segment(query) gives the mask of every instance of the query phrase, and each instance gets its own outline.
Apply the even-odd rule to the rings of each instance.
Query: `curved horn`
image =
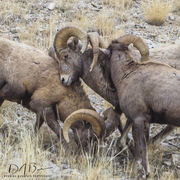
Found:
[[[92,32],[88,33],[88,40],[89,40],[93,50],[93,60],[90,67],[90,72],[92,71],[95,66],[96,66],[99,54],[99,47],[102,48],[107,48],[107,46],[103,38],[101,37],[103,36],[98,36],[100,35],[96,32]]]
[[[73,124],[78,121],[84,120],[90,123],[91,124],[93,129],[97,136],[98,137],[102,137],[105,133],[105,124],[103,118],[101,118],[97,112],[93,110],[87,109],[82,109],[78,110],[69,115],[64,122],[63,133],[64,137],[67,142],[69,142],[69,134],[68,136],[69,129],[71,126]]]
[[[67,27],[63,27],[60,31],[56,33],[54,41],[54,47],[57,54],[58,54],[59,50],[67,47],[67,42],[70,37],[74,36],[81,40],[82,44],[82,48],[81,50],[82,54],[86,49],[88,44],[87,36],[87,33],[75,26],[65,26]]]
[[[147,61],[149,56],[149,50],[148,46],[141,38],[134,35],[126,35],[121,37],[117,40],[120,42],[124,43],[128,45],[132,43],[133,43],[133,46],[137,48],[139,51],[141,55],[141,61]]]

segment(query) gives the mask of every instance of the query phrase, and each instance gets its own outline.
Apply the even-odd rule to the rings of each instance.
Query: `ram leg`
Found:
[[[133,164],[137,167],[138,164],[140,166],[138,167],[140,178],[141,176],[144,180],[149,174],[149,164],[148,159],[147,146],[146,144],[149,132],[149,123],[146,118],[142,117],[137,117],[139,118],[134,119],[133,124],[132,132],[135,144],[135,164]]]
[[[33,109],[36,112],[38,116],[37,123],[37,127],[42,125],[42,118],[46,121],[48,125],[58,137],[59,139],[60,135],[60,126],[56,119],[56,116],[54,112],[52,107],[44,107],[38,103],[34,101],[31,101],[30,105],[32,110]]]
[[[123,127],[120,116],[119,118],[119,122],[118,129],[122,135],[123,132]]]
[[[0,108],[2,104],[3,104],[4,100],[5,99],[0,99]]]
[[[56,116],[52,107],[47,107],[49,108],[45,108],[44,115],[44,117],[48,125],[51,129],[58,137],[59,138],[61,137],[61,133],[60,135],[61,130],[60,130],[61,128],[57,120]]]
[[[120,138],[118,142],[119,149],[120,147],[121,149],[126,147],[126,143],[127,145],[126,141],[127,143],[128,133],[129,131],[132,126],[132,121],[131,123],[130,119],[128,119],[122,133]]]

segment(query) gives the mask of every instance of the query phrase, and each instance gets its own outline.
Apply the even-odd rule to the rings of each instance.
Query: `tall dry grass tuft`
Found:
[[[48,28],[44,28],[41,22],[39,21],[37,21],[33,23],[24,30],[19,36],[20,41],[24,43],[29,44],[29,45],[37,47],[41,49],[47,49],[52,45],[53,37],[53,33],[54,21],[51,19],[50,18]],[[21,27],[21,25],[18,26]],[[51,42],[50,40],[51,37]],[[23,30],[23,27],[22,28]]]
[[[66,160],[67,162],[70,166],[73,171],[72,170],[71,178],[68,179],[81,179],[79,178],[90,180],[99,179],[106,180],[110,179],[114,177],[114,174],[117,170],[114,164],[116,156],[112,154],[110,154],[110,151],[112,151],[114,140],[112,140],[108,146],[99,145],[96,153],[94,155],[94,145],[91,144],[89,147],[89,151],[87,152],[81,152],[80,154],[76,154],[72,155],[72,154],[68,156],[66,154]],[[118,168],[122,170],[121,167],[118,167]]]
[[[65,10],[69,10],[73,9],[74,4],[78,3],[80,1],[76,0],[55,0],[56,4],[58,4],[60,8],[63,8]]]
[[[144,14],[145,21],[150,24],[153,25],[158,25],[158,26],[163,24],[165,21],[167,17],[169,12],[171,9],[171,1],[167,0],[144,0],[146,1],[142,1],[141,3]]]
[[[103,0],[103,4],[107,5],[116,9],[124,10],[129,8],[131,6],[132,2],[132,0]]]
[[[173,11],[177,11],[180,10],[180,0],[173,0],[172,5],[172,9]]]
[[[104,11],[100,13],[99,13],[94,21],[94,25],[106,41],[107,40],[110,44],[110,41],[119,37],[123,35],[124,33],[123,29],[120,30],[115,27],[115,17],[114,19],[112,15],[111,15],[105,11]]]
[[[7,136],[3,137],[5,138],[0,140],[0,164],[1,174],[0,172],[1,177],[10,176],[14,176],[17,178],[22,179],[19,177],[26,176],[38,175],[42,175],[44,174],[41,174],[46,172],[38,172],[35,167],[43,167],[48,155],[48,152],[43,150],[42,141],[38,137],[32,136],[32,132],[29,130],[25,129],[19,134],[14,134],[14,133],[10,128]],[[12,141],[11,137],[15,135],[15,139]]]
[[[52,44],[53,39],[55,32],[57,29],[57,22],[56,22],[61,16],[61,14],[55,15],[51,12],[49,13],[49,17],[47,17],[46,25],[40,16],[40,19],[38,14],[36,19],[35,17],[34,19],[29,16],[28,16],[31,9],[34,4],[38,4],[37,0],[32,0],[31,2],[19,1],[2,0],[0,3],[0,10],[1,8],[0,15],[0,20],[4,23],[4,27],[2,27],[6,29],[5,33],[6,32],[10,31],[12,34],[7,38],[17,40],[39,48],[43,50],[47,50]],[[0,31],[4,32],[2,28]],[[70,4],[70,1],[66,2]],[[5,34],[4,37],[8,36]]]
[[[128,18],[128,11],[130,8],[132,4],[132,0],[103,0],[102,4],[107,6],[107,9],[112,8],[113,8],[113,15],[116,16],[122,20],[125,20],[125,22]]]
[[[85,31],[90,30],[88,29],[92,27],[92,22],[91,18],[86,15],[88,14],[87,10],[83,9],[82,10],[76,13],[73,20],[72,20],[71,24],[75,24],[74,25],[78,26]]]

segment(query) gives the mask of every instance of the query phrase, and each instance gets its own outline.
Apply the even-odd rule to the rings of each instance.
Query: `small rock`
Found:
[[[67,16],[70,21],[70,19],[73,20],[75,16],[74,10],[66,10],[66,18]]]
[[[68,176],[66,177],[74,175],[79,176],[81,175],[79,171],[80,170],[74,169],[65,169],[60,172],[62,172],[62,176]]]
[[[30,19],[30,15],[28,14],[27,13],[24,17],[24,18],[26,21]]]
[[[170,15],[169,18],[169,20],[174,21],[175,19],[176,18],[172,15]]]
[[[131,22],[127,23],[126,27],[128,28],[129,27],[135,27],[136,24],[134,22]],[[116,27],[118,27],[117,25]],[[120,27],[119,29],[121,29]]]
[[[163,163],[168,166],[171,166],[173,164],[169,161],[164,161]]]
[[[61,168],[56,164],[48,160],[47,159],[44,163],[43,161],[43,164],[45,167],[49,167],[49,169],[46,169],[46,175],[50,175],[52,179],[54,179],[60,177],[61,177],[62,173],[61,175]]]
[[[67,169],[71,167],[67,164],[63,164],[63,162],[61,165],[62,169]]]
[[[12,34],[18,33],[17,32],[16,28],[11,28],[10,31]]]
[[[156,40],[161,43],[166,43],[169,39],[170,38],[165,35],[159,35]]]
[[[139,28],[143,29],[144,27],[144,26],[139,24],[135,24],[134,26],[135,28]]]
[[[158,45],[156,44],[152,41],[150,39],[146,39],[146,43],[148,44],[149,48],[154,48]]]
[[[47,7],[49,10],[53,10],[55,8],[56,4],[53,2],[51,3],[49,3]]]
[[[91,2],[92,7],[96,8],[96,10],[99,9],[99,10],[102,9],[102,5],[99,5],[93,2]]]
[[[180,166],[180,154],[172,154],[172,160],[174,165],[176,166]]]

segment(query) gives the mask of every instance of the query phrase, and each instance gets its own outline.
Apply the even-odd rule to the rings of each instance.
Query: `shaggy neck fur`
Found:
[[[81,100],[82,105],[83,104],[81,108],[85,107],[84,106],[84,104],[86,104],[86,108],[88,108],[94,110],[95,110],[91,105],[88,97],[83,89],[83,88],[80,81],[75,82],[72,86],[72,89],[77,93],[75,94],[79,94],[78,95]],[[88,106],[90,107],[87,107]]]
[[[88,71],[90,70],[90,66],[92,62],[93,57],[92,50],[88,50],[88,51],[84,53],[83,57],[81,58],[82,62],[82,66],[81,77],[86,84],[98,94],[108,101],[109,102],[116,107],[118,106],[118,99],[117,94],[114,87],[113,86],[110,77],[107,76],[111,73],[107,73],[108,69],[104,66],[103,68],[103,60],[106,61],[106,60],[109,61],[108,57],[106,56],[102,53],[100,53],[98,63],[96,67],[94,68],[92,72]],[[110,72],[110,68],[109,71]],[[88,57],[90,58],[87,58]]]
[[[116,75],[118,74],[118,78],[114,78],[113,81],[114,85],[119,84],[124,80],[122,79],[128,78],[128,76],[136,70],[138,66],[138,63],[134,61],[129,51],[127,49],[127,51],[123,49],[113,49],[113,50],[110,62],[111,70],[112,77],[117,77]]]

